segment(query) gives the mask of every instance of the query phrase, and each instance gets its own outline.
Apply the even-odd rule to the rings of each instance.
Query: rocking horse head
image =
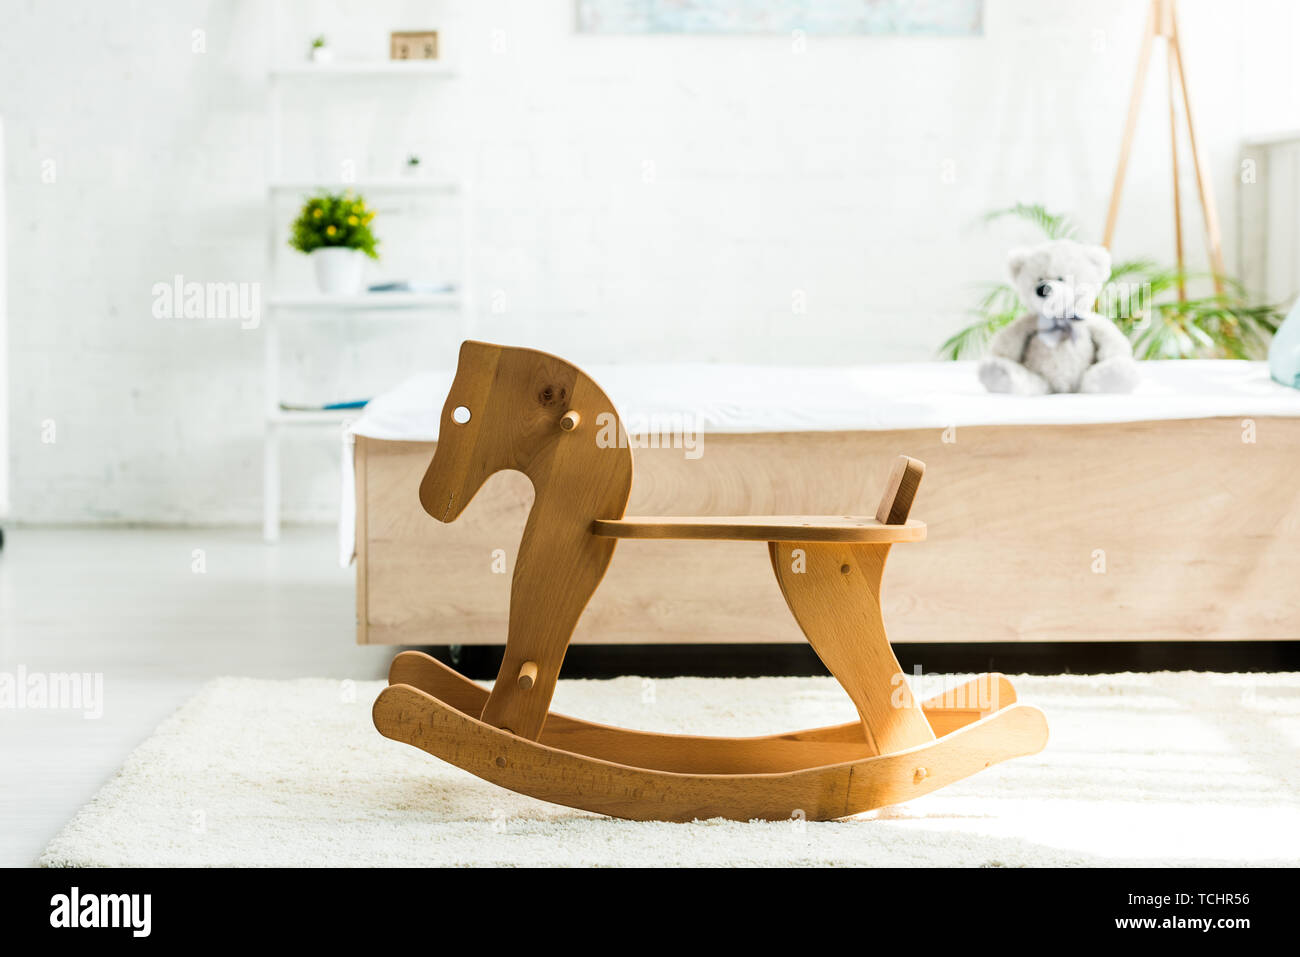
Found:
[[[461,345],[457,371],[442,412],[436,450],[419,489],[423,509],[441,522],[455,521],[490,475],[505,469],[520,470],[532,480],[536,494],[535,507],[546,497],[561,495],[573,497],[569,510],[580,520],[622,516],[631,486],[631,456],[612,403],[585,373],[560,358],[535,350],[501,346],[470,340]]]

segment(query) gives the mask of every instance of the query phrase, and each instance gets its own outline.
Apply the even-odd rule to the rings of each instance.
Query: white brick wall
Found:
[[[335,38],[339,54],[385,56],[387,29],[438,25],[463,79],[421,91],[350,88],[337,95],[344,121],[315,122],[310,90],[288,99],[286,155],[301,159],[294,173],[330,172],[342,156],[385,176],[408,148],[435,168],[473,170],[477,197],[474,333],[484,338],[536,344],[588,362],[623,357],[842,362],[927,357],[962,322],[971,283],[999,276],[1006,247],[1018,237],[972,227],[981,212],[1021,199],[1075,211],[1094,235],[1100,231],[1131,79],[1144,5],[1135,1],[988,0],[982,39],[816,37],[796,56],[787,37],[595,37],[574,35],[571,0],[444,0],[442,3],[287,4],[288,52],[274,50],[266,3],[143,0],[11,5],[0,33],[0,109],[8,129],[13,498],[16,517],[29,521],[255,522],[259,511],[260,332],[217,320],[155,320],[150,313],[152,284],[182,273],[188,280],[263,281],[266,277],[265,69],[274,52],[297,56],[297,40],[320,30]],[[1300,126],[1300,71],[1293,64],[1299,15],[1285,0],[1182,0],[1184,42],[1201,135],[1232,249],[1236,146],[1243,135]],[[328,323],[285,337],[289,388],[302,398],[364,396],[412,368],[445,362],[460,330],[446,324],[427,326],[413,337],[398,324],[349,327]],[[1170,257],[1168,135],[1161,51],[1157,50],[1117,241],[1117,254]],[[336,500],[336,443],[320,436],[291,438],[286,447],[285,515],[329,519]],[[408,230],[427,229],[431,270],[455,267],[454,204],[405,215],[385,202],[380,221],[391,270],[414,271],[423,263],[401,247]],[[1188,205],[1189,247],[1199,257],[1199,218]],[[203,29],[206,52],[192,53],[193,30]],[[286,276],[308,282],[301,262]]]

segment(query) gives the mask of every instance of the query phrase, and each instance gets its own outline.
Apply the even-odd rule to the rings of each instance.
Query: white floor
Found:
[[[265,546],[254,529],[8,529],[0,558],[0,671],[103,673],[104,714],[96,721],[77,711],[0,708],[0,866],[28,866],[60,828],[155,727],[209,679],[216,676],[378,678],[384,674],[393,649],[355,646],[353,570],[338,568],[333,528],[288,529],[279,546]]]

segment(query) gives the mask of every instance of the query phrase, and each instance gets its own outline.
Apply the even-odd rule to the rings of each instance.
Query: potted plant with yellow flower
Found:
[[[291,228],[290,247],[311,256],[320,292],[335,295],[353,294],[360,291],[365,257],[378,260],[377,241],[370,226],[375,213],[366,206],[364,199],[348,191],[341,193],[322,192],[308,199]]]

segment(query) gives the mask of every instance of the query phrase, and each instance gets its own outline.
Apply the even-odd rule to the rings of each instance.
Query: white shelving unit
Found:
[[[341,181],[325,182],[314,180],[278,180],[270,183],[270,190],[277,193],[287,192],[294,193],[313,190],[324,187],[335,189],[353,188],[359,191],[372,192],[425,192],[454,194],[460,192],[461,184],[458,180],[419,179],[394,177],[389,179],[368,179],[349,182]]]
[[[390,292],[386,293],[371,293],[346,296],[332,296],[320,294],[306,294],[274,296],[270,299],[270,306],[284,311],[300,310],[318,313],[332,313],[358,311],[383,311],[425,308],[459,308],[462,298],[459,292],[419,293]]]
[[[455,79],[456,70],[444,62],[378,61],[287,64],[269,69],[269,141],[268,202],[274,212],[277,198],[293,193],[308,194],[320,188],[351,188],[362,194],[447,194],[459,197],[462,242],[461,273],[454,292],[414,293],[389,292],[330,297],[313,292],[272,290],[263,321],[264,397],[263,538],[268,542],[279,541],[281,520],[282,440],[286,429],[326,426],[330,437],[337,440],[339,426],[358,417],[357,409],[300,411],[282,409],[280,348],[283,323],[316,320],[377,319],[428,320],[431,316],[453,314],[465,329],[469,313],[469,191],[464,179],[400,177],[342,180],[285,178],[280,134],[285,83],[329,83],[348,77],[359,83],[369,78],[402,78],[417,82],[441,82]],[[283,238],[276,217],[272,214],[268,254],[273,268]]]
[[[308,62],[282,65],[271,68],[272,78],[292,78],[296,77],[327,78],[374,76],[426,76],[451,77],[455,75],[455,69],[440,61],[344,61],[319,64]]]
[[[9,459],[8,436],[9,420],[8,409],[7,299],[6,246],[7,224],[5,204],[5,146],[3,117],[0,115],[0,519],[7,518],[9,511]],[[0,529],[0,547],[3,547],[3,529]]]

